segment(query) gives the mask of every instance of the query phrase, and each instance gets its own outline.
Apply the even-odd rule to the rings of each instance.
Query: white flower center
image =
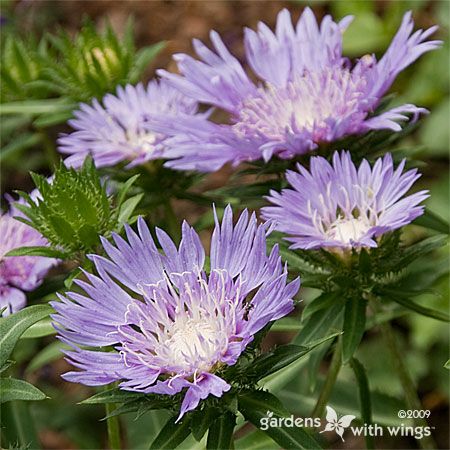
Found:
[[[296,134],[305,130],[311,133],[319,133],[318,138],[326,140],[333,127],[329,122],[336,117],[343,118],[358,112],[360,107],[360,99],[365,87],[365,79],[353,76],[351,72],[345,69],[335,67],[315,72],[307,72],[302,76],[298,76],[284,87],[277,87],[267,83],[265,87],[258,90],[258,94],[254,97],[247,99],[243,104],[233,128],[238,135],[253,135],[258,136],[262,134],[269,138],[276,139],[284,139],[286,134]]]
[[[140,153],[142,152],[147,154],[153,152],[155,148],[156,134],[149,132],[142,132],[132,133],[128,132],[127,136],[129,144],[135,148]]]
[[[204,362],[197,368],[201,370],[208,369],[217,352],[216,342],[218,333],[221,332],[218,325],[218,320],[211,317],[186,318],[186,316],[181,316],[176,319],[171,329],[167,331],[168,338],[164,343],[167,348],[167,354],[168,358],[167,363],[179,366],[186,366],[187,361],[191,361],[196,359]]]
[[[372,226],[367,218],[363,216],[359,216],[358,218],[339,218],[334,222],[332,223],[330,227],[327,231],[327,235],[330,239],[341,241],[342,243],[349,244],[353,241],[356,242],[362,237],[366,234],[366,233]]]

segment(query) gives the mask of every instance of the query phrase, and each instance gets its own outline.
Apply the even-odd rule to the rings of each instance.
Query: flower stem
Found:
[[[414,382],[403,360],[404,356],[401,352],[399,348],[390,323],[386,322],[380,325],[384,339],[385,339],[393,364],[403,388],[406,402],[408,409],[413,410],[422,410],[423,408],[419,399]],[[419,446],[423,449],[435,449],[436,445],[432,437],[424,435],[423,438],[418,440]],[[428,427],[427,420],[418,418],[415,420],[417,425],[423,427]]]
[[[109,449],[114,450],[120,450],[121,448],[120,425],[119,421],[119,417],[117,416],[108,417],[116,408],[116,404],[107,403],[105,405],[107,417],[107,429],[108,437]]]
[[[311,415],[311,417],[322,417],[325,411],[325,408],[328,402],[339,372],[342,365],[342,341],[340,337],[339,337],[335,345],[333,354],[328,371],[327,377],[322,387],[319,397]]]

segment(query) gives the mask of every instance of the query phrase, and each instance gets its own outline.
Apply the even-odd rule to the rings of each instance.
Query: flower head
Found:
[[[64,162],[69,166],[80,167],[88,154],[92,155],[97,167],[109,166],[125,161],[129,163],[127,167],[132,167],[163,156],[165,135],[151,130],[144,126],[145,118],[148,114],[163,114],[173,120],[179,115],[191,115],[197,112],[197,101],[187,97],[172,87],[164,80],[159,81],[153,80],[145,88],[141,83],[136,86],[128,85],[124,87],[117,87],[117,95],[107,94],[103,99],[103,106],[95,99],[91,105],[81,104],[80,109],[74,113],[75,118],[68,122],[76,131],[59,138],[59,152],[70,155]]]
[[[367,161],[363,160],[359,168],[355,167],[348,152],[334,152],[332,166],[324,157],[311,157],[310,172],[298,164],[298,172],[288,171],[286,176],[289,183],[293,189],[286,189],[279,193],[272,190],[268,199],[274,206],[263,207],[262,212],[265,219],[275,221],[275,228],[288,235],[287,240],[293,243],[292,248],[313,249],[324,247],[330,247],[346,249],[354,247],[377,247],[375,238],[385,233],[399,228],[409,223],[422,214],[424,209],[420,203],[428,196],[426,191],[421,191],[405,197],[406,193],[420,176],[415,168],[404,173],[405,159],[395,170],[390,153],[378,159],[372,169]]]
[[[398,121],[407,120],[410,113],[415,117],[427,110],[408,104],[393,109],[376,116],[372,114],[398,74],[424,53],[440,46],[440,41],[425,41],[437,28],[412,33],[414,24],[410,12],[406,13],[399,29],[383,57],[377,62],[375,55],[365,55],[354,63],[342,56],[342,35],[352,18],[348,16],[336,24],[329,15],[318,25],[311,9],[306,8],[295,27],[287,10],[279,12],[275,34],[263,23],[259,24],[257,32],[246,28],[244,38],[246,61],[260,81],[257,85],[250,79],[240,63],[228,50],[217,33],[211,31],[211,40],[215,49],[215,53],[195,39],[194,46],[200,61],[184,54],[175,54],[181,76],[163,71],[158,72],[182,92],[197,100],[225,110],[231,116],[228,126],[211,123],[204,117],[186,117],[175,123],[168,118],[153,117],[150,125],[174,137],[169,141],[166,156],[175,159],[168,165],[181,169],[215,170],[228,161],[234,163],[262,158],[267,161],[274,155],[287,159],[313,150],[323,143],[335,141],[347,135],[364,133],[374,129],[401,130]]]
[[[43,278],[50,268],[56,263],[56,259],[36,256],[5,256],[8,252],[16,248],[28,246],[46,246],[47,242],[40,233],[29,226],[13,218],[21,213],[12,208],[9,212],[0,215],[0,233],[1,237],[0,244],[0,310],[6,308],[2,315],[6,315],[17,311],[23,308],[26,303],[26,297],[23,291],[29,291],[33,290],[41,284]]]
[[[108,257],[92,256],[99,275],[85,274],[89,282],[77,281],[86,294],[71,292],[52,305],[57,312],[54,318],[61,339],[74,349],[67,352],[70,363],[82,370],[65,373],[65,379],[89,385],[102,385],[121,380],[120,388],[139,392],[174,395],[186,388],[180,416],[211,394],[219,398],[231,386],[216,373],[219,369],[235,363],[254,335],[268,323],[289,313],[293,308],[293,297],[299,289],[299,280],[287,284],[287,268],[283,268],[276,245],[267,256],[265,238],[268,227],[257,224],[255,216],[244,212],[233,227],[231,208],[227,207],[221,225],[217,220],[211,243],[209,275],[205,270],[205,252],[197,234],[187,223],[183,224],[181,244],[177,247],[163,230],[155,229],[163,253],[158,249],[141,217],[138,222],[138,234],[126,226],[127,241],[117,235],[113,235],[115,246],[103,238],[103,245]],[[113,346],[114,351],[104,352],[99,347]]]

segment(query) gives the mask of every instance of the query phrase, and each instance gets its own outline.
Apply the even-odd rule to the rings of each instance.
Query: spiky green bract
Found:
[[[42,40],[21,39],[14,35],[7,35],[2,46],[1,68],[1,102],[33,99],[43,99],[57,96],[76,101],[90,101],[93,97],[100,98],[107,93],[115,90],[117,86],[137,82],[148,64],[162,47],[163,42],[137,50],[134,44],[132,22],[129,21],[123,38],[119,38],[108,23],[104,32],[98,32],[91,21],[86,20],[78,35],[71,36],[64,30],[60,30],[55,34],[46,34]]]
[[[99,176],[91,159],[88,158],[80,170],[68,169],[62,164],[56,169],[53,179],[49,181],[41,175],[31,174],[40,195],[34,200],[26,193],[18,192],[27,203],[14,205],[26,216],[17,218],[36,229],[55,247],[71,255],[80,252],[84,253],[94,249],[99,242],[99,235],[108,234],[117,225],[117,214],[113,211],[110,199],[100,181]]]

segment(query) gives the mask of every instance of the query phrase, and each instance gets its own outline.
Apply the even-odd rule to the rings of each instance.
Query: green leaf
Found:
[[[34,306],[27,307],[16,313],[10,315],[5,318],[0,318],[0,368],[4,365],[10,356],[20,336],[32,325],[45,317],[49,316],[54,310],[48,305],[36,305]]]
[[[345,306],[343,330],[344,331],[343,338],[343,361],[344,363],[348,362],[353,355],[359,345],[365,330],[366,314],[366,306],[367,302],[363,299],[359,297],[349,298]]]
[[[59,341],[55,341],[50,344],[43,349],[38,353],[33,358],[29,363],[26,368],[25,373],[29,374],[41,368],[46,365],[63,357],[64,355],[61,351],[71,349],[68,345],[63,343]]]
[[[251,361],[250,366],[246,371],[246,374],[258,380],[266,377],[284,368],[309,353],[316,347],[327,341],[335,337],[340,333],[334,333],[334,334],[318,340],[311,342],[309,346],[305,347],[291,344],[278,346],[273,350],[262,355]]]
[[[24,132],[13,138],[8,144],[1,148],[0,159],[0,163],[14,156],[22,151],[35,146],[41,142],[42,138],[40,134],[32,132]]]
[[[73,117],[73,113],[70,109],[69,111],[58,112],[50,114],[47,114],[40,116],[33,121],[33,126],[37,128],[42,128],[51,127],[62,123],[66,123],[66,122]]]
[[[388,290],[384,290],[385,293],[389,294],[388,298],[392,300],[406,308],[425,316],[441,321],[446,322],[450,322],[450,316],[444,312],[431,309],[418,304],[396,292]]]
[[[148,47],[143,48],[138,51],[136,55],[136,59],[132,68],[130,72],[129,77],[131,83],[136,83],[139,79],[149,64],[155,57],[167,44],[163,41]]]
[[[337,291],[333,291],[331,292],[325,292],[320,295],[309,303],[306,306],[302,314],[302,321],[304,321],[314,313],[323,309],[331,307],[335,303],[342,301],[343,292]]]
[[[239,396],[239,411],[243,414],[244,418],[260,429],[264,425],[260,420],[269,418],[268,414],[273,413],[274,416],[285,417],[289,415],[289,413],[275,396],[267,392],[259,391],[249,391]],[[288,427],[284,426],[278,427],[272,427],[268,426],[267,430],[262,430],[284,449],[305,449],[312,450],[321,448],[320,446],[310,434],[302,428],[298,427]]]
[[[246,370],[246,374],[259,379],[269,375],[279,370],[295,361],[309,352],[311,348],[295,345],[283,345],[277,347],[273,350],[258,357],[252,361],[248,370]]]
[[[95,394],[87,399],[80,402],[80,404],[93,404],[116,403],[122,403],[141,398],[145,395],[144,394],[136,393],[131,392],[123,390],[119,388],[110,388],[112,389],[105,390]]]
[[[119,211],[118,221],[121,225],[122,224],[127,222],[144,195],[143,193],[140,193],[124,201]]]
[[[423,256],[430,252],[443,246],[447,243],[448,237],[444,235],[435,235],[437,236],[432,236],[412,245],[406,249],[401,257],[397,263],[399,268],[403,268],[415,261],[418,257]]]
[[[450,226],[445,220],[436,214],[431,211],[426,207],[424,214],[418,217],[412,224],[418,225],[444,234],[449,234]]]
[[[49,318],[45,318],[30,326],[22,335],[19,339],[33,339],[56,334],[56,331],[52,324],[52,320]]]
[[[369,384],[366,372],[363,366],[357,359],[353,358],[349,361],[354,373],[358,385],[359,403],[361,412],[361,416],[363,420],[364,424],[371,425],[372,423],[372,406]],[[365,436],[366,446],[367,449],[374,449],[374,442],[373,437],[368,434]]]
[[[327,308],[322,309],[314,313],[306,320],[303,328],[295,338],[293,343],[299,345],[308,346],[315,340],[319,339],[327,335],[330,329],[336,326],[342,315],[342,311],[344,307],[344,302],[338,301]]]
[[[263,432],[258,429],[249,433],[243,437],[235,441],[234,444],[236,450],[279,450],[279,445],[274,442],[270,437]]]
[[[191,428],[192,434],[197,441],[201,440],[208,429],[218,416],[220,413],[220,409],[213,407],[206,407],[202,409],[197,409],[192,413]]]
[[[0,381],[0,403],[9,402],[7,401],[24,400],[31,401],[38,400],[42,400],[46,398],[45,394],[33,385],[22,380],[10,378],[2,378]]]
[[[117,194],[117,208],[120,208],[122,204],[125,199],[126,195],[131,187],[140,176],[140,174],[138,174],[131,177],[124,183],[122,185],[119,190]]]
[[[5,255],[6,257],[17,256],[39,256],[53,258],[64,259],[68,257],[68,254],[53,248],[44,246],[30,246],[28,247],[22,247],[11,250]]]
[[[207,442],[206,446],[207,450],[227,450],[232,449],[233,437],[234,428],[236,424],[236,415],[228,411],[227,411],[216,419],[213,423],[211,427],[209,428]]]
[[[450,369],[450,359],[444,364],[444,368],[448,369],[449,371]]]
[[[77,107],[77,103],[68,102],[67,100],[55,99],[47,99],[45,100],[32,100],[4,103],[0,107],[0,115],[14,114],[40,115],[45,113],[47,114],[52,113],[52,114],[71,111]]]
[[[286,317],[280,319],[275,322],[271,328],[271,331],[283,332],[286,331],[291,332],[295,331],[299,331],[302,327],[300,323],[299,319],[294,318],[290,317]]]
[[[285,417],[289,416],[289,412],[277,397],[267,391],[259,390],[247,390],[238,395],[238,405],[239,411],[246,410],[264,411],[264,416],[268,410],[281,417]]]
[[[181,422],[175,423],[177,417],[173,417],[168,420],[158,435],[154,440],[150,446],[150,450],[160,450],[164,449],[173,450],[180,444],[190,435],[190,430],[191,416],[184,416]]]

